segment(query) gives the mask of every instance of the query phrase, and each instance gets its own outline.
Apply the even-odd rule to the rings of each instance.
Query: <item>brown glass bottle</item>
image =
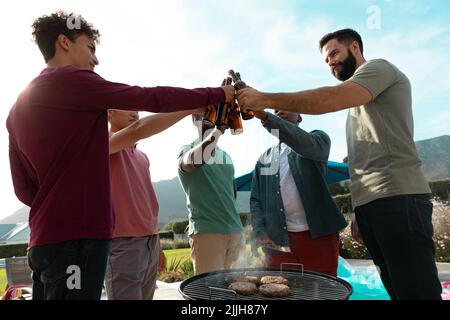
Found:
[[[220,103],[217,109],[217,116],[216,127],[222,130],[229,128],[228,117],[230,110],[230,105],[225,103]],[[225,81],[225,85],[231,85],[232,81],[232,77],[228,77],[228,78],[223,81]]]
[[[230,70],[229,73],[235,84],[234,84],[236,91],[242,90],[243,89],[247,87],[246,83],[241,80],[241,77],[239,72],[234,72],[234,70]],[[254,118],[254,116],[255,116],[253,111],[249,111],[247,112],[241,111],[242,119],[246,120],[250,120]]]
[[[202,123],[203,132],[204,132],[211,129],[216,126],[216,123],[218,119],[218,111],[219,105],[215,106],[208,106],[204,115]],[[225,78],[222,83],[222,87],[226,84],[227,80]]]
[[[239,107],[235,104],[230,110],[228,119],[229,125],[231,130],[230,130],[232,135],[238,135],[243,133],[243,126],[240,113]]]
[[[217,119],[217,111],[216,106],[208,106],[203,118],[202,126],[204,131],[208,130],[214,127],[215,127]]]

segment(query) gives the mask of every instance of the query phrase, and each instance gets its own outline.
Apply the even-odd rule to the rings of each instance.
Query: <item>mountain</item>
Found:
[[[438,180],[445,179],[450,177],[450,135],[443,135],[445,136],[436,137],[434,138],[416,142],[417,151],[423,163],[422,168],[426,177],[428,181],[433,181]]]
[[[154,183],[155,192],[156,192],[160,208],[159,213],[159,227],[161,227],[171,220],[178,219],[187,219],[188,215],[186,201],[186,197],[178,178],[176,177],[170,180],[159,181]],[[238,192],[237,203],[238,212],[249,212],[249,202],[250,192]]]
[[[155,182],[154,185],[160,207],[158,223],[159,228],[163,227],[167,223],[172,220],[179,219],[187,219],[188,214],[185,194],[177,177],[173,178],[174,179]],[[29,207],[24,206],[9,216],[0,221],[0,224],[19,224],[28,222]],[[249,212],[249,192],[238,192],[238,197],[237,202],[238,208],[238,212]]]
[[[28,217],[30,209],[29,207],[25,206],[23,206],[12,214],[1,220],[0,219],[0,224],[18,224],[27,223],[28,221]]]
[[[450,135],[443,136],[416,142],[417,151],[423,163],[423,170],[427,179],[431,181],[450,178]],[[160,207],[159,222],[159,227],[161,227],[171,220],[178,219],[186,219],[188,215],[186,204],[186,198],[178,178],[176,177],[172,179],[156,182],[154,184]],[[0,224],[20,224],[28,221],[28,216],[29,208],[24,206],[8,217],[0,221]],[[237,202],[238,212],[249,212],[249,192],[239,192]]]
[[[422,168],[428,181],[432,181],[450,178],[450,135],[442,136],[416,142],[416,147],[423,164]],[[162,226],[169,221],[173,219],[187,218],[186,199],[178,178],[154,183],[160,206],[159,225]],[[250,192],[238,192],[238,197],[237,202],[238,212],[249,212],[249,202]]]
[[[159,213],[158,225],[161,227],[171,220],[178,219],[184,219],[188,217],[186,202],[186,197],[178,178],[176,177],[170,180],[165,180],[154,183],[154,186],[160,208]]]

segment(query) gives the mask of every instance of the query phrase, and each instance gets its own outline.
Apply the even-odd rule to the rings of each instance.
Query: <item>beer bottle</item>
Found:
[[[208,106],[203,118],[202,127],[204,132],[211,129],[215,126],[218,119],[218,113],[217,111],[219,106],[218,105],[216,106]],[[226,83],[226,79],[224,79],[222,83],[223,87]]]
[[[243,128],[239,107],[235,104],[232,105],[229,115],[229,120],[228,120],[232,135],[236,135],[244,133],[243,132]]]
[[[212,106],[208,106],[203,118],[202,126],[204,131],[206,131],[214,127],[216,123],[217,119],[217,112],[216,107],[211,105]]]
[[[229,104],[224,103],[220,103],[217,110],[218,115],[217,116],[216,127],[222,130],[229,128],[228,117],[230,111],[230,107]],[[232,77],[228,77],[228,78],[223,81],[225,81],[225,85],[231,85],[232,81]]]
[[[229,73],[229,74],[232,78],[235,84],[234,84],[236,91],[238,91],[243,89],[247,87],[246,83],[241,80],[241,77],[239,72],[234,72],[234,70],[230,70]],[[254,118],[254,112],[252,111],[245,112],[241,111],[242,118],[245,120],[250,120]]]

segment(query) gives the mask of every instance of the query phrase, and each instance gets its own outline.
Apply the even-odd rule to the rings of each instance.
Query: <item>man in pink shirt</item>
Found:
[[[166,87],[145,88],[107,81],[93,71],[98,62],[95,52],[100,33],[81,17],[58,12],[51,15],[37,18],[33,24],[33,36],[48,66],[22,91],[10,112],[7,121],[11,173],[16,196],[25,204],[31,207],[29,218],[30,236],[28,259],[33,273],[33,299],[100,299],[110,242],[114,225],[110,187],[107,109],[139,110],[157,113],[193,109],[234,99],[234,87],[189,89]],[[77,21],[79,25],[74,28],[73,21]]]
[[[105,281],[108,300],[152,300],[155,291],[160,249],[157,225],[158,211],[158,201],[152,185],[149,169],[149,160],[145,154],[136,148],[136,143],[140,140],[162,132],[186,116],[194,112],[203,113],[205,108],[195,110],[181,111],[172,113],[152,115],[139,120],[138,113],[133,111],[109,110],[108,117],[111,125],[110,136],[110,170],[113,208],[115,215],[115,225],[106,272]]]

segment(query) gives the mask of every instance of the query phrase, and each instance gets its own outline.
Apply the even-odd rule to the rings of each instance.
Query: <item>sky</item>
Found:
[[[2,44],[0,52],[1,73],[0,82],[0,187],[0,220],[22,207],[14,193],[11,180],[8,155],[8,135],[5,124],[10,109],[20,92],[45,66],[42,56],[31,37],[31,24],[35,18],[61,9],[80,14],[101,31],[101,42],[96,51],[100,62],[95,71],[107,80],[148,87],[162,85],[192,88],[219,85],[231,67],[239,72],[245,82],[259,90],[267,92],[291,92],[339,84],[332,76],[318,49],[318,41],[326,33],[348,27],[357,30],[363,38],[366,59],[384,58],[398,66],[410,79],[413,87],[413,108],[415,124],[415,141],[450,134],[450,53],[450,1],[360,0],[331,1],[281,0],[277,1],[249,0],[220,1],[189,0],[139,1],[49,0],[29,1],[0,1],[0,32]],[[188,117],[166,131],[139,143],[138,147],[150,156],[152,181],[168,180],[177,175],[176,155],[180,147],[192,141],[196,134]],[[251,171],[259,155],[277,141],[256,120],[244,122],[244,134],[232,137],[228,131],[218,144],[232,156],[237,177]],[[341,161],[347,154],[345,134],[345,123],[348,110],[317,116],[305,116],[301,126],[306,130],[322,129],[332,138],[330,160]]]

